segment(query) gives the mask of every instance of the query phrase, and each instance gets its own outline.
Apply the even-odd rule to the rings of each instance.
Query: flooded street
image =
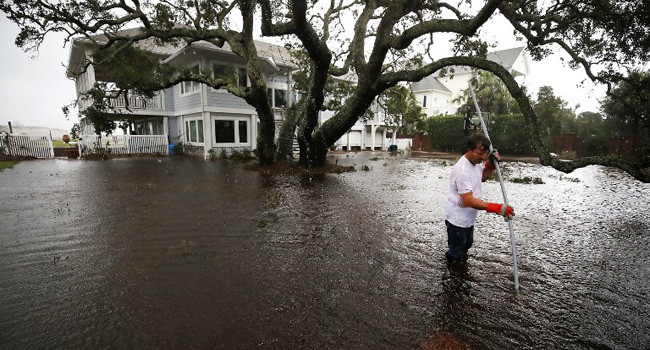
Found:
[[[239,163],[183,158],[137,158],[100,161],[39,160],[23,162],[0,173],[0,267],[0,349],[578,349],[650,349],[650,212],[650,184],[644,184],[618,170],[592,166],[567,174],[534,164],[504,162],[504,173],[508,179],[540,178],[545,184],[506,183],[508,197],[517,214],[513,225],[517,242],[521,293],[515,294],[508,227],[497,215],[482,213],[478,216],[473,247],[466,266],[448,266],[445,259],[446,235],[442,214],[453,159],[404,159],[379,152],[333,155],[330,162],[354,166],[358,171],[340,174],[281,175],[249,170]],[[484,184],[484,200],[503,202],[498,181]]]

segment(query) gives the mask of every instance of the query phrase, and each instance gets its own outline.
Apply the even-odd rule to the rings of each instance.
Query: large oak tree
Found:
[[[570,65],[585,72],[585,77],[607,85],[623,78],[619,72],[622,66],[633,66],[647,61],[650,50],[650,5],[641,1],[592,0],[575,1],[497,0],[473,1],[459,0],[457,4],[434,0],[340,0],[320,1],[292,0],[185,0],[140,1],[136,0],[45,1],[39,0],[0,0],[0,9],[22,29],[16,40],[17,45],[26,48],[37,46],[49,32],[66,32],[69,36],[80,35],[89,37],[104,32],[109,40],[97,43],[99,50],[110,49],[113,57],[142,40],[154,38],[164,42],[176,41],[188,44],[202,40],[221,46],[227,42],[232,51],[246,60],[251,87],[239,88],[222,79],[215,79],[207,72],[195,73],[186,71],[170,72],[168,67],[155,67],[155,78],[132,83],[144,91],[164,88],[189,79],[215,86],[226,86],[233,93],[243,98],[256,109],[261,123],[258,143],[260,163],[271,164],[276,156],[273,116],[266,94],[266,87],[253,39],[255,28],[261,29],[261,36],[291,39],[306,52],[309,66],[303,70],[309,72],[305,95],[289,119],[296,126],[303,164],[323,165],[328,150],[366,111],[378,95],[401,82],[413,82],[444,69],[461,66],[488,71],[501,79],[525,116],[532,145],[542,164],[567,172],[591,164],[620,167],[641,181],[650,181],[650,174],[638,164],[607,157],[588,157],[569,162],[553,157],[543,145],[539,132],[537,118],[524,91],[504,68],[485,58],[490,43],[480,37],[481,28],[496,17],[503,17],[511,24],[511,31],[502,35],[515,35],[526,43],[529,52],[534,59],[543,59],[553,47],[564,51],[570,58]],[[331,119],[319,126],[318,111],[324,108],[326,86],[333,76],[343,76],[351,73],[356,74],[357,84]],[[439,59],[430,55],[449,34],[454,36],[452,53]],[[121,36],[119,30],[126,26],[139,26],[144,29],[137,35]]]

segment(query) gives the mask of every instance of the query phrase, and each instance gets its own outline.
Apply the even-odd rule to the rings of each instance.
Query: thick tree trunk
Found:
[[[326,165],[326,157],[328,152],[332,145],[348,131],[366,111],[370,106],[374,98],[373,94],[363,87],[359,87],[359,91],[366,91],[366,93],[361,95],[354,95],[349,98],[345,104],[332,118],[328,120],[319,127],[310,135],[304,135],[303,140],[304,145],[300,143],[301,149],[301,154],[300,163],[304,165],[315,166],[322,166]]]
[[[260,128],[257,146],[257,153],[259,164],[262,166],[266,166],[274,164],[276,152],[275,137],[275,123],[272,116],[268,117],[269,116],[260,118]]]
[[[298,110],[297,106],[293,106],[286,111],[283,122],[280,128],[278,139],[278,146],[276,160],[284,159],[288,157],[292,157],[293,153],[293,142],[296,129],[297,121],[297,116]]]

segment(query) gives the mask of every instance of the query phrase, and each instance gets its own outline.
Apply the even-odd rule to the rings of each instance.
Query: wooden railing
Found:
[[[128,109],[142,109],[163,110],[164,108],[161,94],[157,94],[152,98],[147,98],[140,95],[134,94],[127,94],[125,97],[123,93],[118,96],[113,98],[109,98],[109,106],[113,108],[127,108],[127,101],[128,103]]]
[[[0,136],[0,155],[5,155],[22,157],[53,158],[54,154],[52,140],[50,135],[39,136],[33,135],[13,135],[5,134]]]
[[[168,140],[167,135],[113,135],[109,136],[87,135],[82,135],[79,142],[82,157],[97,150],[106,151],[113,155],[126,154],[155,154],[168,155]]]

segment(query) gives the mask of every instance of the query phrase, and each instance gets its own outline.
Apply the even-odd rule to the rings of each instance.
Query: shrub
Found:
[[[498,116],[492,115],[486,121],[489,135],[494,146],[503,154],[532,155],[533,151],[526,129],[526,124],[523,115],[506,115]],[[456,115],[452,116],[439,116],[431,117],[426,120],[426,130],[429,136],[431,147],[442,151],[463,152],[465,145],[466,139],[463,128],[464,124],[463,116]]]

